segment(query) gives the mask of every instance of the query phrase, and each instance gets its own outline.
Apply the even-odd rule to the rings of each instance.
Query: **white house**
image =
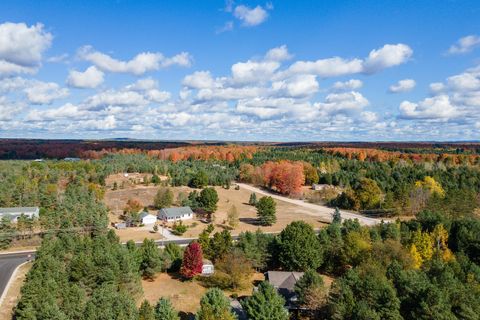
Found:
[[[213,263],[210,260],[204,259],[202,261],[202,275],[212,275],[214,272],[214,267]]]
[[[190,207],[175,207],[171,208],[164,208],[158,211],[158,219],[163,221],[172,222],[179,220],[188,220],[193,218],[193,212]]]
[[[157,218],[156,216],[151,214],[147,212],[142,212],[140,215],[140,220],[142,224],[146,225],[150,225],[155,224],[156,220],[157,222]]]
[[[6,217],[8,218],[13,222],[17,222],[18,219],[22,214],[30,218],[39,218],[39,208],[37,207],[13,207],[11,208],[0,208],[0,218]]]

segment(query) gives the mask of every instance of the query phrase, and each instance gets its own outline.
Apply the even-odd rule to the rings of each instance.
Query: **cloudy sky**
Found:
[[[35,138],[103,138],[126,137],[141,139],[203,139],[289,141],[318,140],[480,140],[480,2],[474,1],[271,1],[148,1],[144,0],[48,1],[2,0],[0,4],[0,137]]]

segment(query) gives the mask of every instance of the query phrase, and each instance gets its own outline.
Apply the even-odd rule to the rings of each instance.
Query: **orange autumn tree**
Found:
[[[299,195],[301,192],[301,188],[305,181],[304,168],[302,162],[294,162],[286,161],[272,162],[270,161],[263,164],[261,170],[264,183],[268,187],[286,195]]]

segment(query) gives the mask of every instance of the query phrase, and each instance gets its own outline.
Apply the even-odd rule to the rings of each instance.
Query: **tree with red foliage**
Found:
[[[202,249],[200,244],[196,242],[192,242],[186,247],[180,272],[182,276],[188,279],[192,278],[196,275],[202,273],[203,259]]]
[[[286,161],[272,162],[268,161],[262,167],[262,173],[264,184],[270,188],[273,188],[279,192],[286,195],[297,195],[301,193],[301,188],[305,180],[303,164],[300,162],[294,162]]]

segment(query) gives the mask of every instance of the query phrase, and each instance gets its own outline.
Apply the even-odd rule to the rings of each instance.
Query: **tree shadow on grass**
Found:
[[[251,224],[249,225],[261,226],[260,221],[256,218],[240,218],[239,220],[244,223]]]

